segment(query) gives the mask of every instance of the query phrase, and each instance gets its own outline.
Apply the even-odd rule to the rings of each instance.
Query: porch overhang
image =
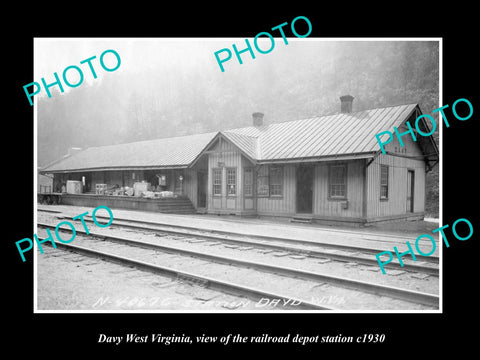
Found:
[[[127,171],[150,170],[166,170],[185,169],[189,168],[189,164],[185,165],[179,165],[157,166],[142,166],[134,167],[136,166],[120,167],[110,167],[88,168],[73,169],[57,170],[39,170],[39,174],[45,175],[46,174],[56,174],[77,173],[90,172],[113,171]]]

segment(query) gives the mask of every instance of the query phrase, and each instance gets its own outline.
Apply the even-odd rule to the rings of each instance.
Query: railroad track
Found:
[[[240,294],[255,299],[263,297],[290,300],[303,305],[294,308],[306,310],[336,310],[316,303],[311,300],[323,294],[343,294],[348,300],[345,306],[348,310],[361,308],[365,302],[376,308],[437,309],[439,302],[438,296],[421,292],[334,276],[267,263],[243,260],[238,258],[215,255],[209,253],[128,238],[121,236],[115,236],[92,232],[87,236],[83,230],[77,229],[76,244],[57,244],[62,247],[91,256],[101,257],[111,261],[125,263],[146,270],[183,278],[202,283],[209,287],[232,293]],[[54,228],[53,225],[38,223],[39,227]],[[284,294],[284,289],[296,295]],[[63,229],[59,232],[70,232]],[[251,283],[257,285],[252,288]]]
[[[278,251],[283,251],[300,255],[321,257],[346,263],[356,263],[369,266],[379,266],[374,255],[385,250],[354,246],[335,244],[328,244],[310,241],[287,239],[264,236],[248,236],[224,231],[212,230],[207,231],[185,226],[173,225],[135,220],[115,218],[115,222],[109,227],[114,228],[127,228],[142,232],[146,231],[150,231],[156,234],[166,234],[210,240],[239,245],[252,246],[256,248],[270,249]],[[438,277],[439,276],[438,257],[422,257],[418,254],[419,263],[413,261],[413,258],[409,263],[407,258],[406,264],[403,268],[398,261],[393,261],[386,266],[388,273],[388,269],[394,269],[425,274]],[[84,221],[92,223],[93,219],[89,216],[86,216]],[[97,216],[98,219],[104,218],[108,220],[108,218],[101,216]]]

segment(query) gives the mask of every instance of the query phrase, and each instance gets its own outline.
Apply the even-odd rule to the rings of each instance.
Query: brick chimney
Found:
[[[341,113],[351,113],[352,111],[352,105],[354,97],[350,95],[345,95],[340,97],[341,105]]]
[[[255,127],[259,127],[263,125],[263,120],[264,114],[260,112],[254,112],[252,115],[253,120],[253,124]]]

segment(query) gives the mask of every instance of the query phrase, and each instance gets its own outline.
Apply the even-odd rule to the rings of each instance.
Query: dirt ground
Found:
[[[439,228],[439,219],[435,218],[426,218],[426,220],[422,220],[404,221],[406,220],[378,223],[373,223],[362,226],[346,225],[330,225],[317,223],[307,224],[292,224],[289,220],[277,219],[269,219],[259,218],[259,222],[276,224],[291,224],[292,226],[305,227],[309,228],[313,227],[336,230],[346,230],[362,232],[388,234],[400,236],[403,235],[417,236],[421,234],[431,234],[433,230]],[[220,218],[226,221],[231,220],[240,221],[242,219],[234,216],[221,216]],[[203,215],[202,216],[208,217],[211,215]],[[212,218],[216,218],[213,214]]]

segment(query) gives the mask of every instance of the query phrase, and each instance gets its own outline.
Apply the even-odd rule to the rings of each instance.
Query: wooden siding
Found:
[[[337,164],[347,164],[347,199],[345,200],[333,200],[328,198],[328,172],[329,162],[314,164],[313,197],[313,205],[312,216],[321,218],[326,217],[340,218],[344,217],[359,218],[362,216],[363,206],[363,160],[354,161],[338,163]],[[283,173],[283,196],[278,198],[274,197],[258,197],[257,202],[258,214],[263,215],[294,216],[296,213],[296,165],[285,165]],[[347,200],[348,206],[345,210],[342,205]],[[259,172],[264,171],[265,165],[258,168]]]
[[[197,171],[194,167],[193,169],[187,169],[186,168],[184,177],[183,186],[184,195],[188,197],[192,203],[195,208],[197,208]]]
[[[394,153],[399,155],[410,156],[418,156],[419,158],[423,156],[423,154],[417,142],[414,142],[410,134],[407,134],[401,137],[402,143],[403,141],[404,146],[401,146],[399,141],[395,133],[393,136],[393,140],[389,143],[384,146],[386,153]],[[404,124],[398,128],[399,133],[403,133],[408,130],[408,127]],[[410,119],[410,124],[414,125],[414,120]],[[386,155],[382,153],[380,156],[381,157]]]
[[[367,170],[367,195],[368,199],[367,204],[367,218],[373,218],[407,214],[407,170],[415,170],[414,181],[414,212],[419,213],[424,212],[425,200],[425,164],[423,160],[410,159],[405,157],[390,155],[379,155],[369,166]],[[388,180],[389,184],[388,189],[388,200],[380,200],[380,169],[381,165],[387,165],[389,169],[389,173]]]
[[[285,165],[283,168],[283,196],[279,197],[257,197],[257,207],[259,215],[268,215],[291,216],[295,215],[296,199],[296,188],[295,165]],[[267,171],[267,165],[263,165],[257,168],[257,173],[262,173],[263,171]]]

